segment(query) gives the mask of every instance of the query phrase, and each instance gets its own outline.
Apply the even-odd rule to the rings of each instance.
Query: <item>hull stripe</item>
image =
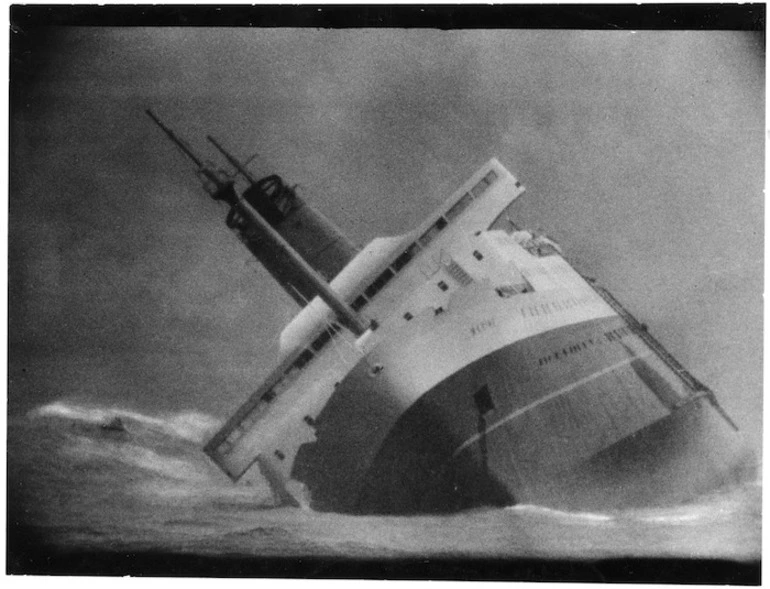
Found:
[[[650,357],[650,352],[642,355],[637,355],[623,360],[574,382],[543,397],[509,414],[488,427],[484,433],[486,435],[510,421],[533,409],[538,406],[579,387],[638,359],[642,359]],[[481,438],[483,434],[475,434],[464,442],[453,452],[452,457],[455,457],[468,447],[478,442]]]

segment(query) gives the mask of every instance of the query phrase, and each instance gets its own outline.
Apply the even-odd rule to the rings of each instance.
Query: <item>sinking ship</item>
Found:
[[[148,109],[151,118],[194,165],[207,193],[226,208],[225,223],[301,309],[280,335],[280,362],[203,449],[233,481],[267,481],[279,503],[347,513],[401,514],[446,512],[487,505],[530,503],[569,509],[604,509],[682,501],[741,477],[753,462],[733,422],[719,404],[714,392],[688,372],[605,288],[574,270],[553,240],[519,227],[510,209],[525,187],[495,159],[486,163],[421,224],[405,235],[375,239],[360,250],[277,173],[259,177],[214,138],[207,138],[233,169],[214,168]]]

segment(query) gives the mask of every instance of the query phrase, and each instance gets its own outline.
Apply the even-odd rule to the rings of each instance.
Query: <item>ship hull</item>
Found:
[[[708,400],[689,389],[616,314],[554,329],[504,346],[469,363],[424,392],[407,394],[398,388],[404,377],[391,380],[373,375],[371,359],[365,359],[347,377],[319,417],[316,441],[301,448],[294,476],[308,485],[313,508],[356,513],[393,513],[444,512],[491,504],[531,503],[569,509],[617,508],[682,501],[738,477],[752,463],[737,433]],[[426,361],[438,350],[425,348]]]

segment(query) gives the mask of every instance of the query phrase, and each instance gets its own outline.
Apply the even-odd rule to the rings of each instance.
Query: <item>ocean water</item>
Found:
[[[531,505],[481,509],[451,515],[394,517],[354,516],[275,506],[268,485],[234,486],[201,452],[202,445],[221,424],[218,420],[198,412],[151,416],[110,407],[87,407],[55,402],[38,408],[23,416],[8,419],[9,570],[35,572],[46,552],[87,555],[160,554],[206,558],[275,559],[326,559],[332,561],[427,562],[431,557],[456,562],[482,560],[595,562],[616,559],[671,559],[744,564],[759,563],[761,550],[761,479],[703,496],[693,503],[662,508],[586,513],[564,512]],[[100,426],[118,415],[126,426],[126,432],[106,431]],[[168,574],[185,574],[184,570],[168,569]],[[141,564],[134,564],[132,571],[141,573]],[[27,559],[27,553],[36,553],[39,559]]]

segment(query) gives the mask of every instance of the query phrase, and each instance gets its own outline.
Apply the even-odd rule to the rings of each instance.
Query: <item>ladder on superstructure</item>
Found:
[[[737,431],[738,427],[719,404],[714,391],[695,377],[669,353],[659,341],[650,334],[646,326],[642,324],[606,289],[596,284],[592,278],[582,276],[586,281],[601,298],[610,305],[634,333],[647,344],[650,348],[685,384],[694,393],[686,402],[697,397],[705,397],[727,422]]]

